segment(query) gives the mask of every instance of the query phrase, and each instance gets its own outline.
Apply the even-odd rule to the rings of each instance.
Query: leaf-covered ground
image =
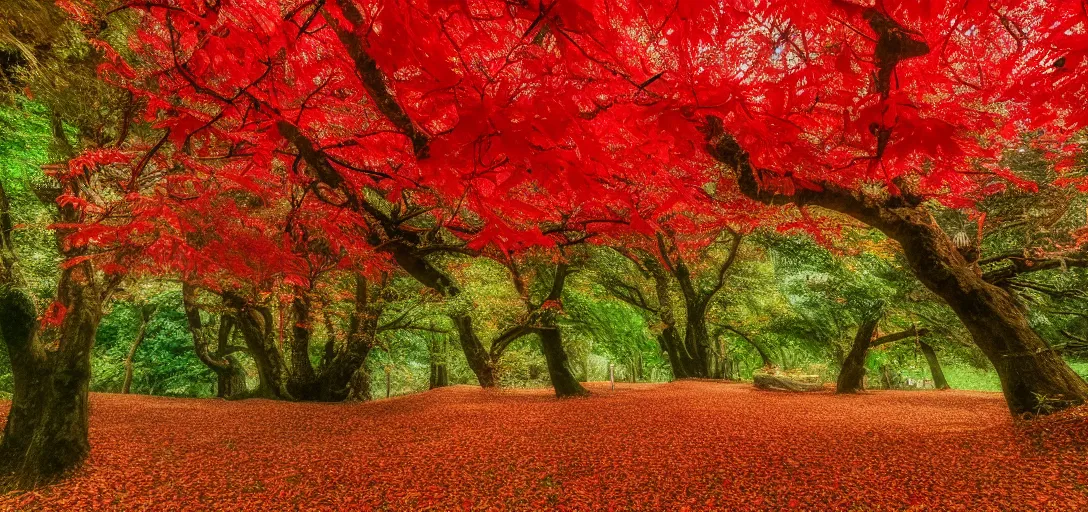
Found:
[[[800,395],[758,391],[745,384],[680,382],[666,385],[620,385],[614,393],[597,384],[592,398],[556,401],[547,390],[487,392],[471,387],[454,387],[401,398],[354,405],[301,404],[260,401],[231,402],[113,395],[92,396],[92,455],[90,465],[73,479],[45,491],[0,497],[0,509],[33,510],[333,510],[356,509],[421,510],[483,509],[636,510],[706,509],[899,510],[1088,510],[1088,411],[1079,408],[1024,427],[1013,424],[998,394],[967,392],[876,392],[858,396]]]

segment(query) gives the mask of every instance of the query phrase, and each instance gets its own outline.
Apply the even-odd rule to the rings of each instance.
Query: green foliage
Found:
[[[566,345],[576,375],[593,373],[584,368],[589,364],[588,358],[594,353],[615,365],[617,379],[626,381],[639,380],[655,380],[669,375],[667,362],[656,338],[660,331],[658,327],[649,325],[643,312],[610,296],[600,285],[592,281],[590,276],[578,276],[570,281],[565,291],[564,300],[565,317],[563,322]],[[583,366],[579,372],[578,362]],[[579,347],[572,351],[571,346]]]
[[[498,371],[500,386],[505,387],[545,387],[550,385],[546,362],[541,352],[539,341],[536,336],[526,336],[505,352],[500,362]]]
[[[845,357],[863,316],[879,303],[884,305],[884,316],[878,328],[878,335],[896,332],[914,325],[928,329],[927,342],[937,347],[939,356],[943,361],[958,361],[981,368],[989,368],[989,363],[978,349],[973,346],[969,335],[949,308],[911,275],[896,246],[874,230],[853,230],[845,233],[841,246],[859,249],[856,254],[836,254],[806,238],[794,236],[766,235],[756,238],[767,249],[774,266],[774,281],[790,307],[776,311],[766,327],[782,358],[781,366],[788,368],[830,362],[833,368]],[[871,386],[881,380],[882,369],[886,364],[890,374],[928,378],[928,367],[911,338],[870,350],[866,364]]]
[[[375,399],[386,397],[386,374],[389,374],[390,396],[405,394],[427,389],[430,369],[428,345],[423,334],[415,331],[397,330],[382,336],[382,350],[373,350],[368,358],[367,364],[370,375],[371,394]]]
[[[10,362],[6,348],[0,348],[0,393],[9,394],[13,391],[13,382]]]
[[[212,396],[214,392],[215,376],[195,355],[179,292],[163,292],[153,296],[149,302],[156,304],[158,308],[147,327],[146,337],[134,357],[132,392],[141,394],[200,397]],[[125,374],[124,361],[140,326],[139,304],[132,302],[115,302],[99,327],[93,354],[91,390],[103,392],[120,392]]]
[[[42,203],[33,191],[47,179],[40,167],[50,160],[49,150],[52,139],[48,110],[40,103],[19,99],[14,105],[0,105],[0,180],[10,201],[12,220],[15,227],[13,238],[17,261],[16,270],[18,278],[32,295],[39,299],[39,306],[54,295],[60,260],[53,232],[47,228],[53,221],[51,207]]]

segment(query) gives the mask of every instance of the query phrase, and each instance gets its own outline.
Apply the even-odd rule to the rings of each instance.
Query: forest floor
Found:
[[[557,401],[547,389],[489,392],[465,385],[363,404],[302,404],[255,400],[239,402],[93,394],[89,466],[64,483],[37,492],[0,496],[0,510],[457,510],[461,509],[572,510],[787,510],[1088,510],[1088,409],[1082,407],[1024,425],[1011,420],[1000,394],[956,391],[873,392],[855,396],[780,393],[754,390],[751,385],[685,381],[664,385],[590,384],[594,397]]]

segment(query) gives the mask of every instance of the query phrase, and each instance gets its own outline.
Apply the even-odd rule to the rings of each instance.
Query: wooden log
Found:
[[[803,381],[776,375],[764,374],[753,374],[753,380],[754,384],[758,389],[798,392],[819,391],[824,389],[823,383],[813,382],[811,376],[802,376]]]

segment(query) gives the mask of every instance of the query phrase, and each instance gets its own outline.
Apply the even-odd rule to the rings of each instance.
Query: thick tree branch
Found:
[[[532,329],[524,324],[509,328],[502,333],[492,342],[490,350],[490,357],[492,361],[497,361],[512,343],[522,336],[530,333]]]
[[[365,20],[352,0],[337,0],[337,5],[352,27],[351,31],[345,30],[328,12],[324,12],[325,20],[333,29],[355,64],[356,71],[368,93],[381,113],[411,141],[414,153],[420,158],[426,158],[430,137],[415,124],[405,110],[398,102],[393,92],[388,85],[384,73],[378,68],[376,63],[365,49],[365,36],[362,32],[365,27]]]
[[[909,328],[902,331],[882,336],[871,341],[869,347],[871,348],[898,341],[911,337],[919,337],[927,335],[930,332],[926,328],[918,329],[915,325]]]
[[[603,285],[611,295],[624,302],[641,309],[651,312],[656,312],[657,308],[650,305],[645,296],[638,288],[616,280],[609,280],[603,283]]]
[[[1022,274],[1030,273],[1061,268],[1079,267],[1084,268],[1088,267],[1088,259],[1079,254],[1074,256],[1042,258],[1026,257],[1023,252],[1004,254],[984,259],[978,262],[983,265],[987,264],[1004,263],[1004,265],[987,271],[983,273],[983,278],[990,283],[995,284],[1006,282],[1010,279]]]

